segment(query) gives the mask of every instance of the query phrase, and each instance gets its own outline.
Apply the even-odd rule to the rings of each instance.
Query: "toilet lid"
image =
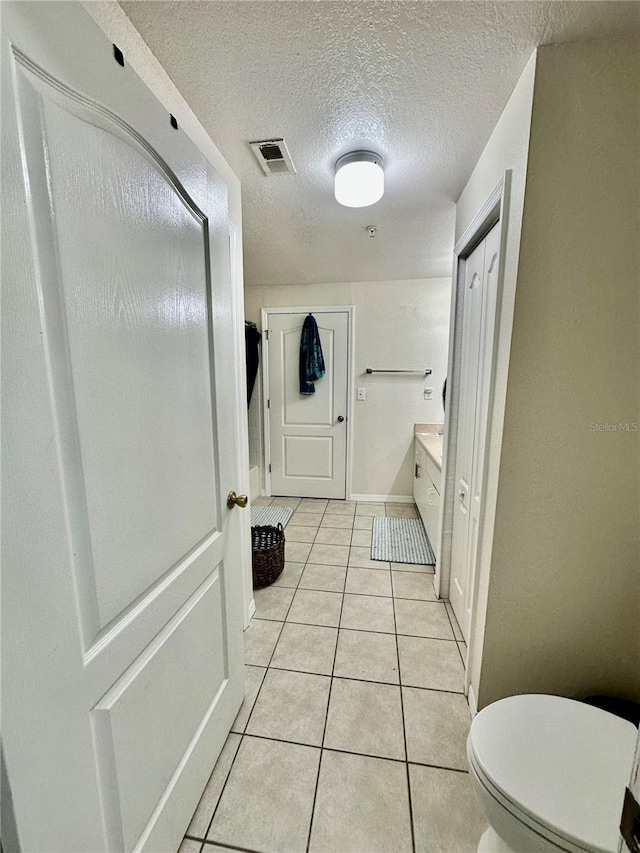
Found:
[[[518,810],[533,820],[580,848],[591,851],[617,851],[624,789],[629,782],[637,732],[631,723],[599,709],[576,701],[549,695],[523,695],[506,698],[488,706],[476,715],[471,726],[468,745],[474,768]]]

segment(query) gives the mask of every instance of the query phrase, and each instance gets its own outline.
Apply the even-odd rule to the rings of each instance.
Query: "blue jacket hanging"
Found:
[[[305,319],[302,330],[300,345],[299,370],[300,395],[313,395],[315,391],[314,383],[322,378],[325,372],[325,367],[318,327],[314,317],[310,313]]]

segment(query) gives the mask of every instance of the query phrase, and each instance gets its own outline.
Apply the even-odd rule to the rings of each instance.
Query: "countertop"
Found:
[[[414,424],[414,437],[419,441],[433,461],[439,471],[441,471],[442,467],[443,439],[441,424]]]

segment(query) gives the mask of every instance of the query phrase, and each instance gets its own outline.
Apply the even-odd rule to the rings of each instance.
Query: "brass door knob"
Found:
[[[228,509],[232,509],[236,505],[242,508],[246,507],[248,503],[248,498],[246,495],[242,495],[238,496],[235,491],[231,491],[228,495],[227,500],[227,505]]]

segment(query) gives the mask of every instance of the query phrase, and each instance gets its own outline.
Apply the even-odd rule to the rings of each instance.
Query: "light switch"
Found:
[[[357,390],[357,400],[360,401],[364,401],[366,398],[366,389],[363,387],[358,387]]]

